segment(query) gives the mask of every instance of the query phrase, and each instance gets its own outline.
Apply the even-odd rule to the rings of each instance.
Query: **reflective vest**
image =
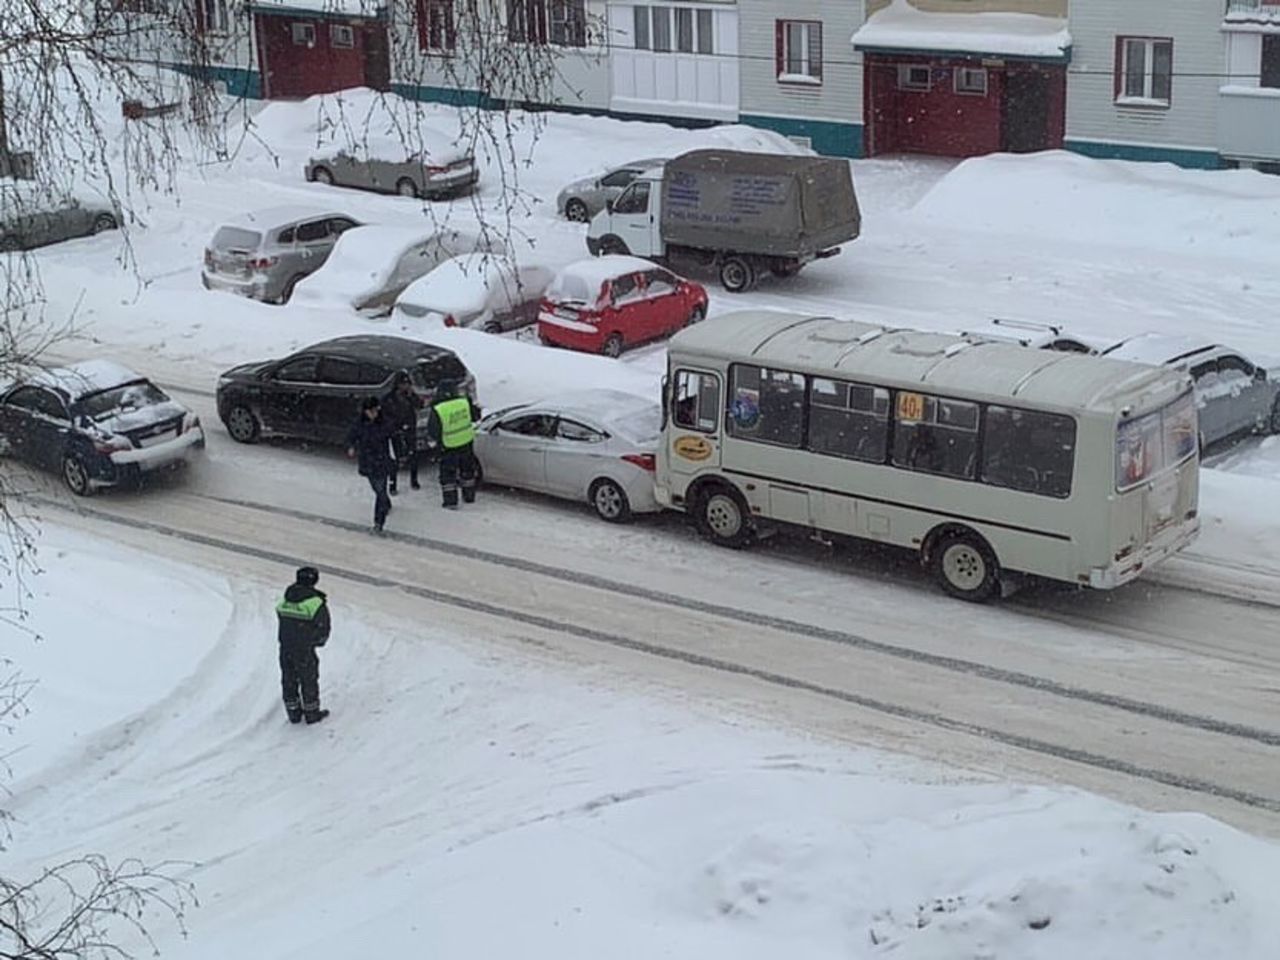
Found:
[[[475,435],[471,417],[471,403],[466,397],[445,400],[433,405],[441,426],[441,444],[446,449],[456,449],[472,442]]]
[[[277,605],[276,610],[279,616],[291,619],[310,621],[314,619],[324,602],[323,598],[317,596],[298,602],[293,602],[283,598]]]

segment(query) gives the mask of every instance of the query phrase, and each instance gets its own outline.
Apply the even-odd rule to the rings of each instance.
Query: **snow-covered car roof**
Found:
[[[1103,351],[1103,355],[1110,358],[1154,365],[1172,365],[1197,355],[1222,349],[1215,344],[1190,338],[1156,333],[1144,333],[1125,339]]]
[[[654,263],[637,257],[622,255],[608,255],[576,261],[561,269],[547,291],[548,298],[581,302],[594,302],[605,282],[628,274],[657,269]]]
[[[397,304],[405,303],[443,313],[465,313],[483,310],[487,304],[489,291],[498,283],[516,283],[517,266],[509,256],[480,252],[476,252],[452,257],[443,261],[427,274],[411,283],[397,299]]]
[[[404,136],[371,136],[357,144],[334,144],[312,153],[310,163],[329,162],[341,154],[361,161],[377,160],[392,163],[407,163],[419,158],[434,164],[448,164],[473,156],[472,152],[465,140],[452,137],[428,126],[418,125],[405,132]]]
[[[32,384],[53,388],[61,392],[74,401],[86,396],[126,384],[146,379],[134,371],[114,361],[102,359],[96,359],[77,363],[64,367],[43,369],[26,381]]]
[[[348,214],[334,210],[298,204],[288,204],[269,207],[257,210],[243,212],[226,220],[223,225],[247,228],[260,231],[269,230],[302,220],[330,217],[342,217],[352,220],[357,220]]]

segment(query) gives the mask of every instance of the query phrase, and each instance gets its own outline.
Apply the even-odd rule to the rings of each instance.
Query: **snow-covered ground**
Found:
[[[451,630],[377,591],[334,595],[341,639],[325,651],[323,676],[335,721],[312,730],[288,728],[278,707],[271,609],[282,571],[187,565],[47,525],[31,608],[42,643],[9,629],[0,648],[41,681],[16,740],[12,864],[29,866],[81,850],[192,860],[202,903],[185,944],[163,932],[165,956],[339,957],[394,950],[433,956],[878,956],[934,958],[1271,957],[1280,927],[1272,907],[1280,850],[1198,815],[1152,815],[1063,788],[1027,787],[781,732],[543,657],[486,651],[482,624]],[[1280,181],[1250,172],[1204,173],[1051,154],[953,163],[913,158],[855,162],[865,236],[797,277],[735,298],[710,285],[713,313],[751,306],[835,314],[935,329],[964,329],[998,315],[1060,323],[1084,335],[1126,335],[1152,329],[1222,341],[1258,357],[1280,357],[1274,318],[1280,299]],[[565,181],[617,162],[719,142],[782,148],[756,132],[690,131],[592,118],[549,116],[538,140],[516,129],[520,195],[501,195],[496,158],[484,155],[478,196],[443,206],[305,184],[300,170],[325,132],[306,103],[265,106],[233,162],[190,170],[175,197],[153,197],[128,235],[142,280],[117,262],[124,237],[105,235],[36,252],[54,318],[74,314],[83,338],[60,352],[115,357],[170,383],[209,391],[220,369],[342,333],[403,330],[453,347],[476,374],[482,402],[490,408],[551,393],[567,384],[655,394],[666,356],[658,345],[612,360],[541,349],[523,337],[409,328],[326,306],[267,306],[200,289],[201,249],[220,221],[255,204],[312,203],[379,224],[475,228],[481,215],[500,225],[511,215],[510,245],[554,266],[583,257],[585,227],[556,219],[553,198]],[[1280,440],[1251,440],[1215,457],[1202,477],[1202,538],[1164,573],[1183,582],[1223,581],[1263,593],[1280,578]],[[195,488],[254,497],[275,486],[289,507],[364,517],[368,490],[321,454],[214,443]],[[668,577],[693,576],[707,559],[661,526],[582,533],[547,504],[545,525],[509,532],[513,549],[543,537],[543,563],[579,549],[585,566],[614,554],[669,558]],[[767,587],[819,603],[839,588],[792,564]],[[962,609],[955,628],[1026,639],[1013,614]],[[536,502],[481,515],[472,535],[492,541],[542,509]],[[858,585],[877,622],[891,622],[902,601]],[[419,515],[402,502],[392,524]],[[574,537],[599,536],[594,552]]]

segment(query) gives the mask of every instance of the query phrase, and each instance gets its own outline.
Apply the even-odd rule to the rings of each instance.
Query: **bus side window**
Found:
[[[979,407],[974,403],[899,391],[896,400],[894,439],[892,460],[894,465],[915,471],[962,479],[974,479],[976,470]]]
[[[809,417],[809,450],[821,454],[876,463],[884,463],[888,433],[889,392],[884,388],[814,377],[811,382]]]
[[[715,433],[719,423],[720,397],[719,379],[713,375],[694,371],[681,370],[676,373],[673,395],[673,422],[677,427],[709,433]]]
[[[800,374],[736,363],[732,368],[732,397],[729,407],[729,433],[738,438],[797,448],[801,446],[805,415],[805,377]]]
[[[1076,425],[1072,417],[991,405],[986,408],[981,477],[983,482],[1000,487],[1063,499],[1070,496],[1075,453]]]

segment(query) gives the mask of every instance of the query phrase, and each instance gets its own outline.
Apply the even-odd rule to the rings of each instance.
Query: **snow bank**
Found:
[[[1280,179],[1251,171],[1191,171],[1164,164],[1090,159],[1063,151],[1036,155],[995,155],[962,162],[917,203],[912,216],[922,225],[935,224],[957,229],[1061,239],[1111,247],[1132,246],[1145,253],[1154,249],[1193,255],[1228,257],[1270,262],[1280,245]]]

